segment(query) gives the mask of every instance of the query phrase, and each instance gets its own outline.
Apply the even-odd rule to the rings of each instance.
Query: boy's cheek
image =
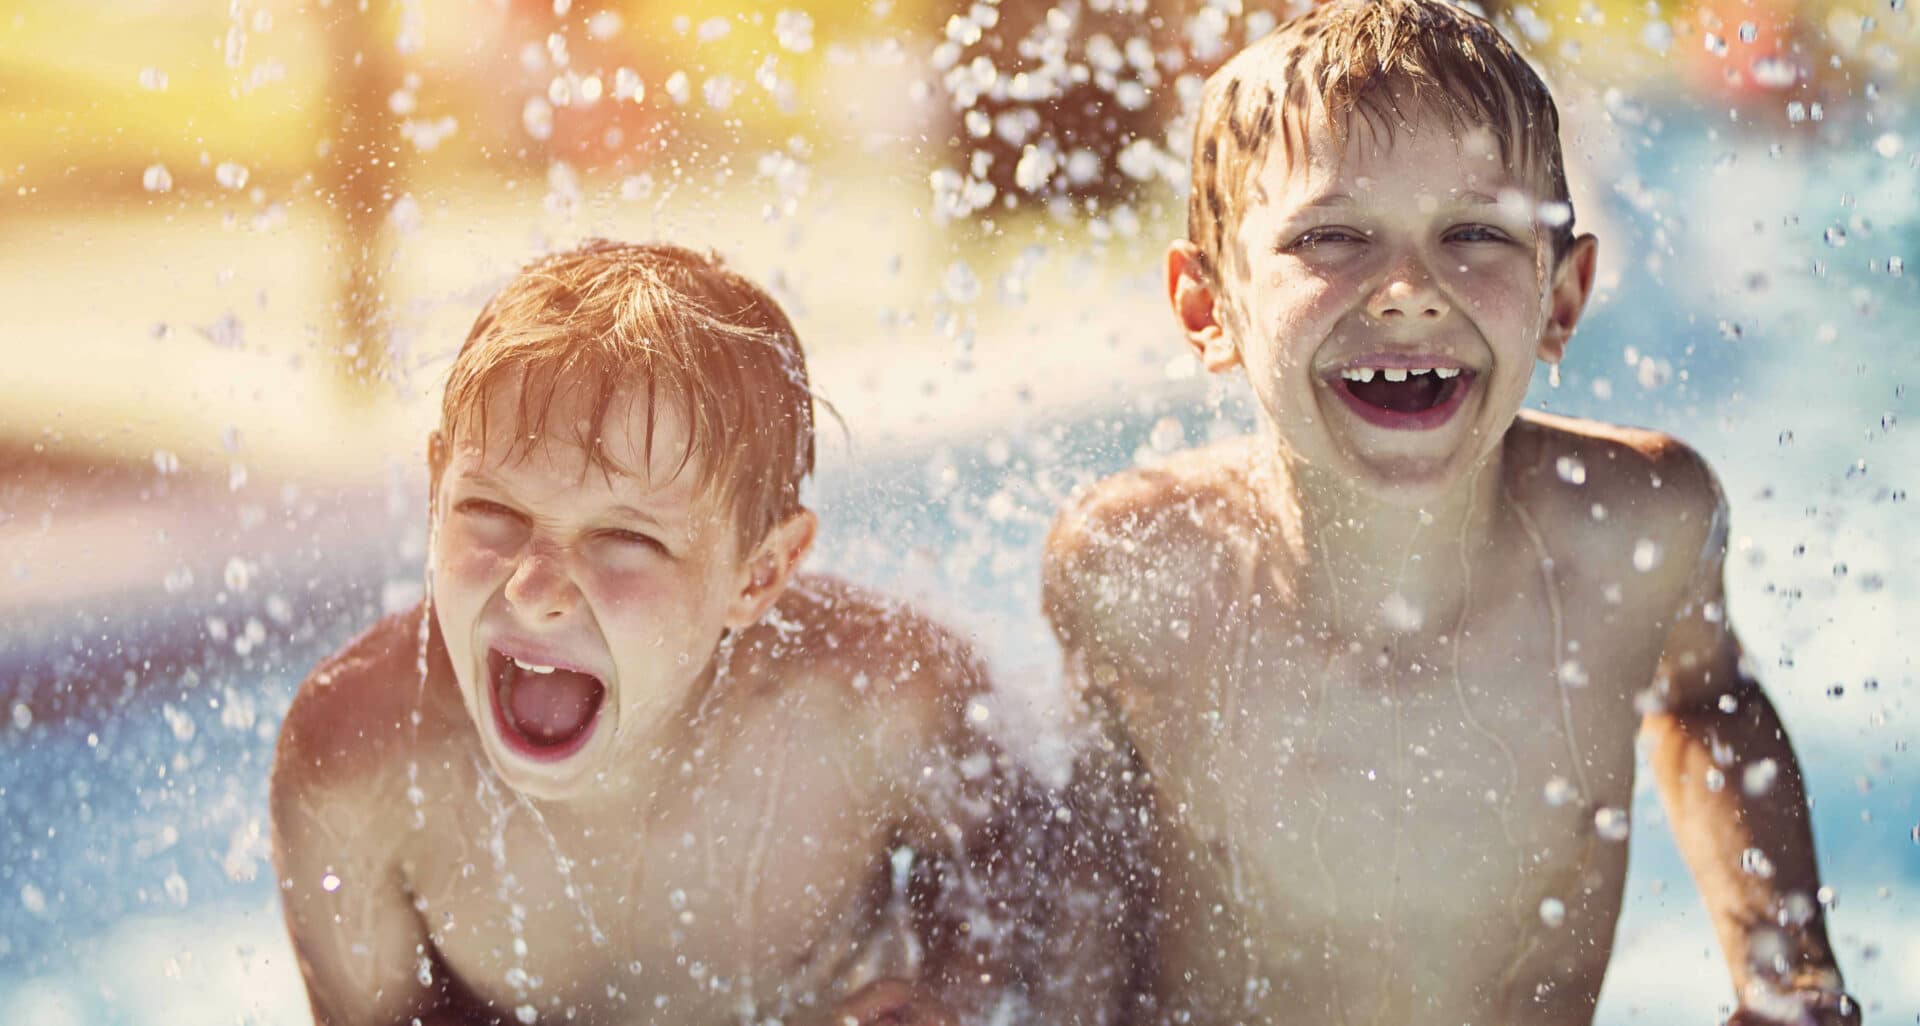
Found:
[[[459,531],[454,531],[443,535],[436,547],[436,563],[440,575],[454,583],[476,583],[488,581],[506,572],[510,563],[505,553],[494,547],[485,545]]]

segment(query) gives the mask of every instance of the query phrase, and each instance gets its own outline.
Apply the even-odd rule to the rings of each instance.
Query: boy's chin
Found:
[[[1428,452],[1410,451],[1406,448],[1367,445],[1363,440],[1349,439],[1340,447],[1339,459],[1347,465],[1339,474],[1375,501],[1412,510],[1435,505],[1466,485],[1478,462],[1469,437],[1463,437],[1455,444]]]

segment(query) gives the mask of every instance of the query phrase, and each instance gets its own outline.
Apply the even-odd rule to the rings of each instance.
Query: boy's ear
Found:
[[[1585,234],[1576,238],[1554,272],[1550,300],[1549,319],[1538,346],[1537,353],[1539,359],[1552,363],[1560,363],[1591,294],[1596,271],[1598,242],[1593,234]]]
[[[773,527],[745,562],[742,582],[727,611],[726,626],[731,630],[741,630],[758,621],[780,596],[815,540],[818,519],[812,511],[803,508]]]
[[[1211,373],[1223,372],[1241,364],[1238,349],[1220,321],[1217,298],[1203,271],[1202,258],[1197,246],[1187,240],[1177,240],[1169,245],[1165,260],[1166,285],[1169,301],[1187,339],[1201,363]]]

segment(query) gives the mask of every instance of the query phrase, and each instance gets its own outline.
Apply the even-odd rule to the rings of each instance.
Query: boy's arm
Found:
[[[368,735],[380,731],[375,723],[353,726],[353,671],[324,667],[302,687],[283,725],[270,785],[273,851],[287,926],[317,1025],[330,1026],[418,1023],[435,1026],[482,1021],[463,1017],[451,1006],[454,982],[439,964],[425,927],[401,884],[395,842],[409,826],[393,819],[394,802],[382,799],[367,785],[369,765],[379,763]]]
[[[1656,692],[1660,708],[1644,716],[1641,729],[1672,830],[1706,904],[1731,971],[1740,1006],[1733,1023],[1856,1023],[1859,1009],[1844,995],[1817,894],[1820,886],[1801,770],[1778,716],[1747,666],[1724,609],[1725,504],[1708,468],[1684,449],[1680,467],[1662,467],[1662,475],[1690,490],[1706,527],[1679,616],[1666,642]]]

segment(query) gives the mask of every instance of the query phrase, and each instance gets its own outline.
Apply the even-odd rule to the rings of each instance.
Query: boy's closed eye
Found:
[[[653,551],[661,555],[671,556],[672,554],[660,540],[641,531],[625,528],[607,528],[596,532],[596,537],[621,547]]]
[[[1501,229],[1487,224],[1463,224],[1450,229],[1444,236],[1445,241],[1463,243],[1503,243],[1513,241],[1513,237]]]
[[[1368,241],[1369,233],[1357,229],[1338,226],[1324,226],[1309,229],[1289,239],[1283,239],[1278,248],[1281,253],[1298,253],[1318,247],[1347,244],[1360,244]]]
[[[454,512],[467,516],[489,519],[499,519],[525,522],[527,518],[522,514],[500,503],[485,499],[475,498],[468,498],[457,501],[454,507]]]

